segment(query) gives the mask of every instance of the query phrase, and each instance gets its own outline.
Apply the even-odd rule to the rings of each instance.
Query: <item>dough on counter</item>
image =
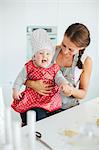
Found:
[[[71,130],[64,130],[64,135],[70,137],[72,137],[78,134],[78,132]]]
[[[96,122],[96,125],[99,126],[99,117]]]

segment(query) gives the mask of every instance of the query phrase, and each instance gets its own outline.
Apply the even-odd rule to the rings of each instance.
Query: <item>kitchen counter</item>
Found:
[[[90,143],[92,144],[91,149],[93,150],[93,148],[92,148],[93,146],[95,150],[98,150],[99,148],[99,142],[98,144],[92,143],[94,137],[93,132],[95,131],[88,132],[88,136],[87,133],[86,133],[89,130],[93,129],[99,131],[99,127],[97,127],[96,122],[99,117],[99,97],[94,99],[93,99],[83,103],[70,109],[64,111],[49,117],[44,119],[37,122],[36,123],[36,131],[39,131],[42,135],[42,140],[46,141],[53,149],[54,150],[89,150],[89,149]],[[81,143],[81,146],[79,143],[82,141],[77,142],[78,137],[73,139],[74,138],[68,137],[69,136],[65,135],[65,131],[68,131],[66,130],[77,132],[79,137],[81,133],[81,139],[82,137],[82,133],[84,133],[84,139],[89,138],[89,141],[86,142],[89,143],[89,145],[86,145],[83,149],[82,146],[86,144]],[[37,141],[36,142],[36,150],[49,150],[44,145]],[[87,131],[85,132],[85,129],[87,129]],[[98,134],[98,138],[99,140],[99,136]],[[83,132],[81,131],[84,130]],[[71,145],[70,143],[71,140]],[[83,141],[85,142],[87,141]]]

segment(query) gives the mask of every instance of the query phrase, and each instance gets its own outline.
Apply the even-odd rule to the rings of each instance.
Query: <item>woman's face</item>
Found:
[[[80,50],[84,49],[84,47],[77,47],[72,41],[71,43],[70,39],[66,36],[65,35],[61,44],[61,47],[63,54],[68,55],[74,55],[78,53],[79,53]]]

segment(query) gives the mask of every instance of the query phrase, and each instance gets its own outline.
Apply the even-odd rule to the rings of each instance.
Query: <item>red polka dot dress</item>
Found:
[[[57,73],[60,69],[58,65],[57,64],[53,64],[51,67],[47,68],[38,68],[34,65],[32,60],[29,61],[29,62],[25,64],[27,73],[27,79],[36,81],[37,80],[42,80],[46,83],[50,83],[54,84],[53,88],[50,94],[47,95],[49,96],[44,96],[39,94],[34,90],[28,87],[26,87],[25,91],[22,92],[23,96],[21,100],[20,101],[15,99],[14,100],[11,106],[15,111],[22,113],[32,108],[37,108],[35,107],[42,108],[49,111],[50,112],[54,111],[60,108],[61,108],[62,104],[62,101],[60,96],[59,89],[57,85],[54,80]]]

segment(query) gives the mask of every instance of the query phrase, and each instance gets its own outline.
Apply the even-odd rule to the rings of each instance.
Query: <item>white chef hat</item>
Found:
[[[55,50],[51,40],[48,35],[46,31],[47,30],[45,30],[41,28],[40,28],[38,29],[37,29],[32,32],[31,39],[32,51],[33,49],[33,55],[37,53],[35,52],[37,52],[44,49],[45,51],[45,49],[48,50],[48,51],[53,53],[54,55],[54,50]]]

